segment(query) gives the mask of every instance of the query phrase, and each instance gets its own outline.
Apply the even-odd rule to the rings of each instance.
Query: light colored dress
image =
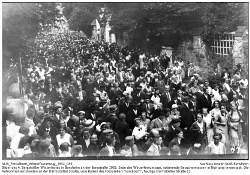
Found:
[[[180,68],[181,66],[181,71],[180,75],[183,81],[184,77],[185,79],[185,75],[184,62],[182,61],[177,63],[179,64]]]
[[[203,119],[206,124],[207,132],[208,145],[210,142],[213,142],[213,138],[214,132],[213,128],[210,126],[213,125],[212,120],[212,116],[209,114],[206,115],[208,116],[204,116],[203,114]]]
[[[226,149],[224,143],[221,142],[220,141],[218,145],[215,145],[214,142],[211,142],[206,148],[206,152],[208,152],[210,154],[226,154]]]
[[[236,111],[232,112],[233,111],[229,112],[228,117],[229,132],[230,144],[231,148],[233,146],[241,146],[239,145],[243,144],[242,129],[240,121],[241,119],[241,113]]]
[[[221,115],[220,109],[218,108],[214,108],[209,112],[211,116],[216,117]]]
[[[221,142],[225,144],[226,147],[229,146],[228,135],[228,118],[227,113],[223,114],[219,114],[221,115],[216,117],[215,118],[215,122],[218,122],[226,125],[216,124],[215,125],[215,131],[216,133],[220,133],[222,136]],[[220,117],[220,121],[218,121],[219,117]]]
[[[59,148],[61,144],[65,142],[67,142],[71,147],[71,142],[70,141],[71,135],[67,133],[65,133],[65,134],[62,138],[60,134],[59,133],[56,137]]]

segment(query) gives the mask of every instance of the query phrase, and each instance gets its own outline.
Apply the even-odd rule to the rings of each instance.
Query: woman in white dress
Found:
[[[206,148],[205,152],[209,154],[226,154],[226,148],[224,144],[224,143],[221,142],[222,135],[219,133],[215,133],[213,137],[214,141],[211,142]]]
[[[209,113],[208,115],[207,108],[204,108],[202,109],[203,121],[206,123],[207,133],[208,144],[213,141],[214,129],[213,131],[214,122],[212,117]]]
[[[220,115],[215,116],[215,131],[216,133],[220,133],[222,135],[221,142],[225,144],[225,145],[227,149],[229,145],[227,144],[229,143],[228,140],[228,120],[227,115],[228,113],[226,109],[226,105],[222,104],[221,107],[221,111]]]
[[[215,117],[220,115],[221,114],[220,103],[217,99],[215,102],[214,100],[213,109],[210,111],[210,115],[213,117],[211,118],[215,118]]]
[[[185,68],[183,60],[180,58],[178,62],[179,65],[181,69],[180,76],[182,79],[182,80],[185,79]]]
[[[56,137],[58,145],[59,148],[61,144],[65,142],[69,144],[69,148],[70,147],[74,145],[74,141],[71,135],[67,133],[66,132],[66,127],[64,126],[65,127],[60,127],[59,132],[58,136],[57,134]]]
[[[242,113],[236,109],[238,108],[236,106],[233,102],[231,105],[231,110],[228,114],[228,120],[229,132],[230,144],[231,148],[237,149],[237,148],[243,144],[242,127],[241,128],[242,117]]]

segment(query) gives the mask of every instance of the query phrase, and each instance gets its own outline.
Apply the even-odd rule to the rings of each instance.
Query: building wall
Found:
[[[198,73],[203,76],[203,77],[208,78],[209,74],[213,73],[214,69],[218,69],[218,70],[220,74],[222,68],[220,67],[227,67],[227,65],[223,65],[212,63],[210,63],[209,58],[208,52],[206,50],[206,46],[202,41],[200,36],[193,36],[193,40],[188,40],[181,43],[175,52],[175,57],[179,57],[183,59],[187,68],[189,63],[193,63],[197,72]],[[243,69],[248,70],[248,57],[249,53],[248,48],[248,31],[246,30],[239,36],[235,37],[235,40],[232,48],[230,52],[230,54],[232,54],[233,63],[233,67],[235,68],[237,64],[241,64],[243,68]],[[228,60],[227,62],[220,64],[228,64]],[[227,58],[226,56],[224,59]]]

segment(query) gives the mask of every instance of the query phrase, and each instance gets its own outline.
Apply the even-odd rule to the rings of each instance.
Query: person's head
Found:
[[[162,137],[154,137],[154,142],[155,144],[160,146],[162,143]]]
[[[202,115],[199,113],[197,115],[197,121],[198,123],[202,123],[203,119]]]
[[[237,109],[237,108],[236,104],[232,103],[231,102],[231,106],[230,106],[232,111],[236,111]]]
[[[82,150],[82,146],[80,145],[73,145],[71,149],[71,156],[74,157],[79,156],[77,155],[81,154]]]
[[[206,115],[207,113],[208,115],[208,109],[206,108],[202,108],[202,114]]]
[[[223,104],[221,106],[221,112],[226,112],[226,106],[227,105]]]
[[[191,101],[196,102],[197,96],[196,95],[192,95]]]
[[[47,140],[51,145],[52,140],[50,135],[48,134],[50,133],[45,132],[43,136],[42,137],[43,140]]]
[[[153,129],[149,132],[149,136],[148,134],[149,138],[154,139],[155,137],[159,137],[160,135],[159,136],[159,131],[155,129]]]
[[[175,114],[178,110],[178,105],[177,104],[173,104],[172,106],[172,110]]]
[[[26,112],[27,117],[31,119],[33,119],[35,115],[35,110],[31,108],[29,108]]]
[[[209,85],[209,84],[208,80],[205,80],[204,85],[206,87],[210,86]]]
[[[84,120],[85,118],[85,111],[80,111],[78,112],[79,116],[79,120]]]
[[[114,136],[112,134],[111,136],[106,138],[106,141],[107,145],[112,146],[114,146],[116,141]]]
[[[188,103],[189,99],[189,96],[183,96],[182,98],[182,102],[187,103]]]
[[[141,112],[141,120],[145,121],[146,119],[146,117],[147,115],[145,111]]]
[[[176,137],[181,139],[184,138],[183,131],[179,128],[177,129],[176,130]]]
[[[216,145],[218,145],[222,138],[222,137],[221,133],[215,133],[213,136],[215,146]]]
[[[63,152],[68,152],[69,150],[69,143],[65,142],[63,142],[59,147],[60,151]]]
[[[92,134],[90,138],[90,142],[93,144],[97,144],[98,138],[96,134]]]
[[[90,138],[90,133],[89,129],[85,128],[84,128],[82,132],[83,138],[86,140]]]
[[[155,92],[155,95],[159,95],[160,92],[158,88]]]
[[[209,93],[209,88],[208,87],[204,87],[204,92],[207,96]]]
[[[220,102],[218,100],[214,101],[214,105],[213,103],[214,108],[218,108],[216,109],[220,108]]]
[[[181,152],[179,146],[175,145],[174,144],[171,148],[170,146],[170,154],[173,155],[180,155]]]
[[[36,149],[37,153],[41,154],[45,154],[49,148],[50,144],[47,140],[41,140],[37,142],[36,145]]]
[[[135,126],[139,127],[141,123],[141,119],[140,118],[136,118],[134,119],[135,123]]]
[[[112,129],[111,126],[111,122],[106,122],[106,128],[108,129]]]
[[[100,127],[101,131],[103,131],[107,129],[107,127],[106,122],[102,122],[104,123],[101,123]]]
[[[164,156],[168,155],[170,151],[169,148],[165,147],[164,148],[163,146],[159,152],[160,156]]]
[[[56,114],[61,114],[62,112],[62,107],[57,107],[56,112]]]
[[[237,94],[234,94],[233,96],[233,100],[236,101],[238,100],[238,98]]]
[[[123,113],[121,113],[119,114],[119,118],[121,121],[125,121],[126,117],[127,116]]]
[[[204,84],[199,84],[199,88],[201,92],[202,91],[204,90]]]
[[[21,126],[19,130],[19,134],[20,133],[24,135],[28,135],[29,131],[29,128],[24,126]]]
[[[62,119],[58,121],[60,122],[59,123],[60,127],[65,127],[66,125],[65,121]]]
[[[59,134],[62,136],[64,136],[66,132],[66,127],[64,126],[65,127],[60,127],[59,130]]]
[[[24,148],[24,147],[29,145],[29,142],[30,136],[26,135],[24,136],[20,139],[20,141],[18,147],[19,148]]]

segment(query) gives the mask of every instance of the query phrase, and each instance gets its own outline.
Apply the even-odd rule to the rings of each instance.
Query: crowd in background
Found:
[[[56,39],[52,37],[40,40],[29,61],[27,67],[23,67],[23,83],[25,87],[25,99],[28,109],[25,113],[27,117],[23,121],[19,121],[17,116],[12,113],[6,114],[6,132],[7,140],[6,153],[7,157],[73,157],[96,156],[159,156],[182,155],[227,154],[247,153],[248,144],[248,87],[247,72],[242,72],[240,64],[234,72],[229,72],[226,67],[220,75],[216,69],[209,80],[202,77],[193,69],[193,64],[185,65],[181,58],[173,58],[173,64],[167,55],[151,55],[141,50],[128,47],[118,47],[117,45],[68,35],[64,35]]]

